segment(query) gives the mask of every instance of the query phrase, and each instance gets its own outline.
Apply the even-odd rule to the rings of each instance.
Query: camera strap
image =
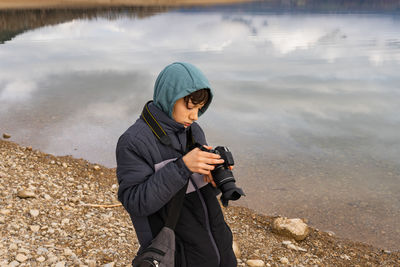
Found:
[[[160,141],[163,144],[167,146],[172,146],[172,143],[170,138],[165,132],[157,121],[151,113],[148,107],[148,106],[152,101],[148,101],[145,105],[142,112],[142,116],[146,123],[150,128],[155,135]]]
[[[148,101],[145,105],[142,112],[142,116],[144,120],[149,127],[157,138],[161,143],[172,148],[178,152],[183,155],[190,151],[196,143],[192,133],[191,126],[187,131],[186,140],[186,150],[182,151],[175,149],[172,145],[170,137],[168,136],[152,114],[147,106],[154,101]],[[187,182],[186,185],[177,192],[174,196],[167,204],[167,216],[165,224],[168,228],[174,229],[178,220],[179,216],[183,203],[188,184]]]

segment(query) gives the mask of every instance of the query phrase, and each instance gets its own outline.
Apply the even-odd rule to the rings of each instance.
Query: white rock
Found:
[[[275,232],[279,234],[291,237],[298,241],[303,240],[308,236],[309,230],[308,226],[302,220],[297,218],[295,219],[289,219],[281,217],[274,219],[272,227],[274,231]]]
[[[37,258],[36,261],[39,262],[43,262],[47,259],[43,256],[41,256]]]
[[[21,198],[35,198],[36,196],[34,192],[33,191],[25,190],[20,190],[17,194],[18,197]]]
[[[298,251],[307,252],[307,250],[298,246],[294,244],[291,243],[287,245],[287,248]]]
[[[72,256],[74,254],[72,250],[69,248],[65,248],[64,251],[64,255],[67,256]]]
[[[24,248],[20,248],[18,251],[19,253],[28,254],[30,253],[30,251]]]
[[[241,258],[241,252],[239,246],[236,241],[233,241],[232,247],[235,255],[236,257],[237,258]]]
[[[87,263],[89,267],[96,267],[96,261],[92,260],[88,260]]]
[[[13,261],[7,265],[9,266],[7,267],[11,267],[18,266],[20,263],[18,261],[15,260]]]
[[[17,254],[17,256],[15,258],[17,261],[21,263],[21,262],[25,262],[28,258],[26,255],[22,254]]]
[[[44,198],[47,200],[48,200],[52,199],[50,195],[46,194],[44,194]]]
[[[0,216],[0,224],[5,224],[5,220],[4,216]]]
[[[37,217],[39,214],[40,213],[39,210],[33,209],[29,211],[31,212],[30,213],[32,217]]]
[[[289,260],[285,257],[281,257],[283,258],[280,258],[280,262],[283,264],[289,264]]]
[[[9,249],[12,250],[17,250],[18,248],[17,244],[13,243],[11,245],[10,243]]]
[[[55,267],[65,267],[65,262],[63,261],[56,263]]]
[[[105,264],[101,267],[114,267],[115,265],[115,263],[114,262],[110,262],[110,263]]]
[[[1,209],[0,212],[0,214],[4,215],[8,215],[12,212],[8,209]]]
[[[99,170],[100,168],[100,166],[96,165],[94,166],[93,167],[94,170]]]
[[[31,225],[30,228],[32,232],[38,232],[40,230],[40,226],[38,225]]]
[[[261,267],[265,266],[265,263],[261,260],[247,260],[246,263],[248,266],[253,267]]]

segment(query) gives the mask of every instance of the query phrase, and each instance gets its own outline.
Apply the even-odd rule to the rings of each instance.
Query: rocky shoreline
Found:
[[[83,159],[76,159],[69,156],[56,157],[28,147],[23,147],[9,141],[0,140],[0,230],[1,234],[0,251],[0,266],[128,266],[138,247],[136,237],[128,215],[116,199],[117,188],[115,170],[92,164]],[[362,243],[336,237],[333,233],[326,233],[310,227],[308,237],[301,241],[272,232],[273,217],[260,214],[246,208],[232,206],[224,209],[225,217],[232,230],[238,251],[239,266],[400,266],[400,252],[385,251]]]

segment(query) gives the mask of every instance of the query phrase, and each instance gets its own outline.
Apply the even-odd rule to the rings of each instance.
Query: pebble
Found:
[[[40,230],[40,226],[38,225],[31,225],[30,228],[32,232],[38,232]]]
[[[1,209],[0,212],[0,214],[4,215],[8,215],[12,212],[8,209]]]
[[[19,262],[25,262],[28,258],[26,255],[22,254],[16,254],[18,255],[14,258]]]
[[[17,195],[20,198],[24,198],[22,199],[29,198],[34,198],[36,197],[34,192],[27,190],[22,190],[18,192]]]
[[[38,262],[43,262],[47,259],[43,256],[40,256],[35,260]]]
[[[232,247],[235,255],[236,257],[237,258],[241,258],[241,252],[237,242],[235,241],[233,241]]]
[[[30,215],[33,217],[37,217],[39,214],[39,210],[33,209],[30,210]]]
[[[18,248],[17,244],[13,243],[11,245],[10,243],[9,249],[12,250],[17,250]]]
[[[92,169],[96,170],[100,170],[100,166],[96,165],[92,167],[94,168]]]
[[[56,263],[55,267],[65,267],[65,262],[63,261]]]
[[[12,262],[8,264],[8,267],[18,266],[20,263],[17,261],[16,260],[12,261]]]
[[[289,264],[289,260],[285,257],[281,257],[280,260],[281,263],[284,264]]]
[[[0,224],[5,224],[5,219],[2,215],[0,218]]]
[[[253,267],[261,267],[265,266],[265,263],[261,260],[247,260],[246,263],[248,266]]]
[[[4,139],[8,139],[11,138],[11,135],[7,133],[3,133],[3,137]]]

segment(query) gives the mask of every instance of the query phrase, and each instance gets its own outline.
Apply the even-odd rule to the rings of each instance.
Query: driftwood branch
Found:
[[[81,205],[91,207],[106,208],[110,208],[122,206],[122,204],[120,203],[116,204],[83,204]]]

